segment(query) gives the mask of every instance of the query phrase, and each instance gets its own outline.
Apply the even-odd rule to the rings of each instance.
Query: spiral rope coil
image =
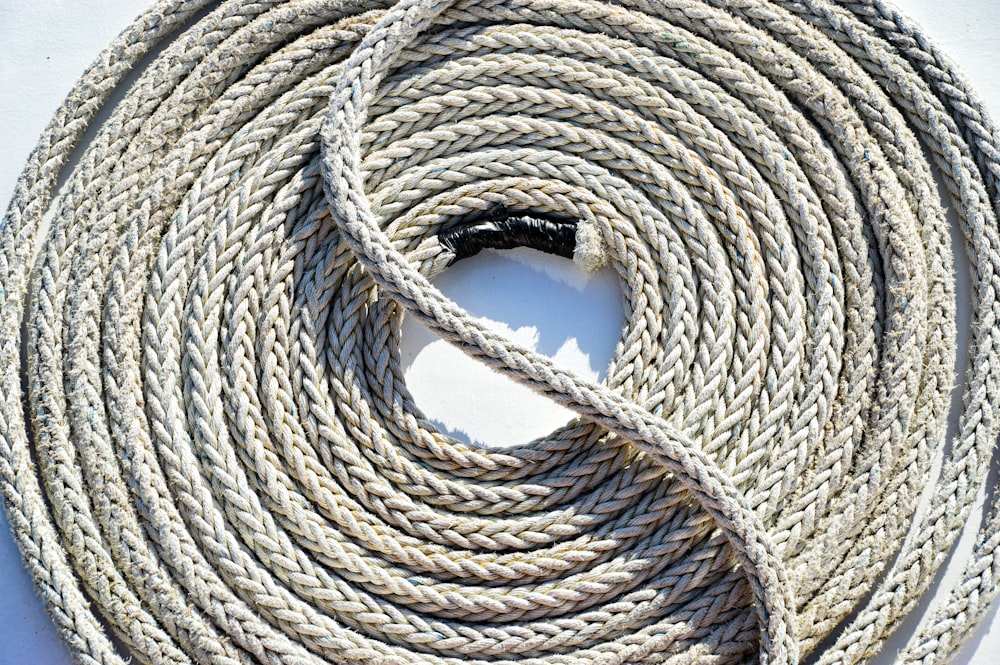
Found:
[[[51,122],[25,169],[0,230],[0,478],[14,536],[61,635],[80,663],[122,663],[112,635],[144,663],[595,664],[634,663],[857,663],[873,655],[922,598],[968,518],[996,443],[1000,374],[998,189],[1000,141],[982,106],[952,66],[904,17],[879,0],[462,0],[221,2],[163,0],[138,19],[93,64]],[[456,255],[440,238],[466,217],[498,210],[572,219],[581,266],[607,264],[619,275],[628,320],[603,384],[585,381],[482,327],[429,283]],[[574,410],[580,418],[533,444],[497,451],[462,444],[435,430],[415,407],[403,381],[398,349],[404,311],[490,366]],[[997,512],[990,509],[960,584],[898,657],[898,663],[935,663],[947,658],[986,610],[1000,579]],[[954,210],[972,271],[969,358],[957,355],[954,263],[946,206]],[[111,95],[131,75],[135,80],[72,166],[66,166]],[[946,436],[957,367],[965,374],[956,434]]]

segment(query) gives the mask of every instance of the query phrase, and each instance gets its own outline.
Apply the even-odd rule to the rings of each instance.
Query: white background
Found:
[[[589,280],[565,261],[543,258],[527,250],[500,255],[495,254],[466,261],[447,271],[437,282],[452,298],[518,340],[554,357],[561,364],[596,378],[610,358],[622,319],[617,286],[608,273]],[[107,0],[95,3],[61,0],[0,0],[0,202],[5,208],[17,176],[44,125],[92,58],[147,5],[146,0]],[[524,443],[566,421],[568,413],[485,370],[419,326],[408,324],[404,332],[408,382],[422,408],[446,429],[491,445]],[[959,63],[994,113],[1000,119],[1000,3],[996,0],[901,0],[897,2]],[[4,517],[0,513],[0,665],[23,663],[58,665],[70,662],[23,570]],[[1000,621],[995,610],[954,661],[966,665],[987,665],[1000,662]],[[902,637],[889,644],[877,662],[889,663],[903,641]],[[972,547],[969,537],[959,544],[959,559]],[[940,586],[948,589],[953,577],[946,575]],[[911,620],[905,628],[913,630],[918,619]],[[516,422],[505,415],[517,412]]]

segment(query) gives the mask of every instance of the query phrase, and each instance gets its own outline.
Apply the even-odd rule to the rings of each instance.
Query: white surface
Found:
[[[591,380],[602,380],[625,321],[616,274],[608,267],[590,278],[567,259],[554,259],[536,250],[521,248],[507,252],[486,252],[456,264],[438,276],[434,283],[459,305],[500,333]],[[453,345],[441,339],[411,317],[405,317],[401,355],[408,386],[418,406],[444,432],[491,447],[507,447],[524,444],[548,434],[571,419],[575,414],[469,358]]]
[[[0,155],[0,204],[5,206],[25,159],[54,110],[88,63],[147,4],[146,0],[108,0],[96,3],[62,1],[0,0]],[[518,339],[574,369],[597,376],[611,355],[622,317],[614,282],[608,274],[588,281],[563,261],[534,257],[532,252],[521,251],[505,257],[491,256],[459,264],[437,282],[455,299]],[[425,411],[454,433],[464,432],[489,445],[523,443],[548,431],[569,417],[545,400],[492,376],[444,343],[407,324],[408,383]],[[1000,70],[995,66],[1000,47],[1000,8],[996,0],[958,0],[943,4],[936,0],[899,0],[899,4],[960,64],[991,108],[1000,118]],[[4,518],[0,514],[0,665],[23,663],[58,665],[70,662],[24,572]],[[989,665],[1000,661],[1000,623],[995,619],[981,628],[954,662],[964,665]],[[473,410],[452,408],[455,399],[466,401],[470,393],[491,396]],[[496,415],[512,408],[526,415],[512,423]],[[902,641],[896,640],[878,660],[888,664]],[[460,376],[449,383],[442,380],[441,369]],[[963,554],[972,546],[967,537],[958,548]],[[941,586],[947,589],[953,578],[947,574]],[[471,416],[466,420],[455,420],[458,413]],[[556,309],[550,303],[565,299]]]

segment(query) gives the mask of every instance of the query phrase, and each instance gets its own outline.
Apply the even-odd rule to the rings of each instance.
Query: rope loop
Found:
[[[454,0],[403,0],[386,13],[361,42],[344,65],[344,75],[332,98],[322,132],[324,188],[332,215],[347,240],[379,286],[394,295],[395,301],[473,357],[482,358],[514,379],[533,386],[577,411],[585,420],[599,424],[638,448],[646,457],[674,476],[715,520],[745,568],[761,625],[761,663],[787,664],[799,659],[794,635],[793,602],[782,560],[775,554],[765,528],[744,497],[718,466],[681,432],[611,390],[562,372],[547,358],[496,336],[448,300],[394,247],[370,209],[357,148],[370,104],[391,65],[396,64],[399,54]]]
[[[118,643],[143,662],[393,665],[793,664],[852,665],[872,657],[918,604],[960,534],[988,472],[998,432],[1000,357],[998,136],[986,112],[952,65],[906,18],[881,1],[775,0],[268,0],[160,0],[99,56],[58,111],[26,167],[0,229],[0,481],[15,539],[56,626],[80,663],[123,663]],[[432,285],[434,276],[481,247],[508,247],[524,239],[573,259],[583,270],[611,269],[621,285],[627,321],[602,383],[587,381],[482,326]],[[407,390],[398,346],[403,315],[416,317],[465,352],[577,413],[573,422],[528,445],[493,450],[449,438],[421,413]],[[997,593],[1000,514],[990,509],[960,584],[917,631],[896,662],[929,665],[952,655]],[[959,301],[947,208],[954,211],[971,284],[969,303]],[[969,349],[958,345],[958,311],[970,311]],[[955,391],[963,396],[952,437],[947,427]],[[120,102],[100,113],[126,80],[133,82]]]

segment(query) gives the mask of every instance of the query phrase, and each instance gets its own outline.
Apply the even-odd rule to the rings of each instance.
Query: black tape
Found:
[[[484,249],[511,249],[519,247],[527,247],[566,258],[573,259],[576,241],[576,222],[557,217],[537,214],[526,215],[510,214],[506,209],[500,208],[461,222],[455,226],[439,234],[439,242],[454,254],[451,263],[477,254]]]

